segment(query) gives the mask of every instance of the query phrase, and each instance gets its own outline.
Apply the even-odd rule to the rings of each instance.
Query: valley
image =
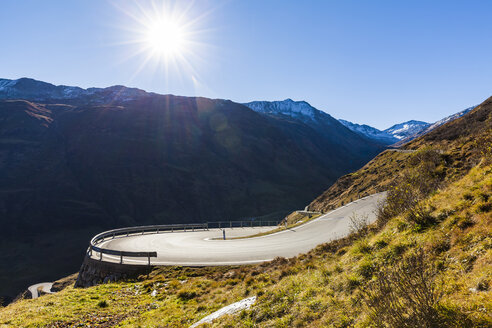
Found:
[[[377,189],[388,189],[387,203],[378,209],[375,222],[369,226],[361,225],[348,236],[323,244],[304,254],[289,258],[277,258],[269,262],[252,265],[192,268],[177,266],[157,267],[147,276],[85,288],[67,287],[58,293],[33,300],[22,300],[0,310],[0,324],[32,327],[52,324],[59,326],[88,325],[133,327],[164,325],[186,327],[229,304],[254,296],[256,303],[237,314],[220,317],[207,325],[223,327],[277,326],[281,325],[311,327],[356,325],[367,328],[376,322],[392,326],[447,327],[487,327],[491,325],[490,310],[491,243],[492,151],[491,146],[492,100],[488,99],[467,115],[446,124],[406,145],[407,152],[386,152],[375,158],[363,168],[339,180],[308,207],[324,210],[336,202],[347,202],[359,192],[375,193]],[[393,294],[383,287],[389,282],[395,287]],[[371,181],[369,190],[359,181]],[[430,301],[423,302],[420,295]]]

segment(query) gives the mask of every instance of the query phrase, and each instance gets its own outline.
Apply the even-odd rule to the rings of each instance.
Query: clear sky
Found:
[[[480,102],[492,95],[492,25],[490,21],[492,1],[359,1],[215,0],[180,1],[68,0],[2,0],[0,4],[0,77],[9,78],[30,77],[56,84],[103,87],[122,84],[160,93],[230,99],[239,102],[286,99],[304,100],[336,117],[384,129],[397,122],[413,119],[431,122]],[[185,47],[165,64],[161,57],[151,55],[146,38],[149,22],[166,10],[178,18],[186,34]]]

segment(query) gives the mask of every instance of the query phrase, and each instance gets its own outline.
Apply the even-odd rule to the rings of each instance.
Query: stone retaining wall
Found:
[[[110,263],[93,259],[86,256],[81,267],[76,281],[74,286],[75,288],[82,287],[89,287],[103,283],[119,281],[119,280],[136,278],[140,275],[150,273],[153,267],[146,265],[130,265],[115,263]]]

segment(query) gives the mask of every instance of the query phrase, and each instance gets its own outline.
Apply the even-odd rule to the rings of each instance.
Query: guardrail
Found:
[[[216,228],[221,229],[230,228],[268,226],[273,226],[278,225],[280,221],[222,221],[191,224],[181,224],[159,225],[142,226],[116,229],[103,232],[95,236],[91,239],[87,254],[91,258],[94,251],[95,252],[99,253],[99,260],[103,261],[103,254],[114,255],[120,257],[120,264],[123,264],[123,257],[145,257],[148,259],[147,263],[150,267],[151,261],[151,257],[157,257],[157,251],[141,252],[119,251],[98,247],[97,244],[109,239],[113,239],[120,236],[127,237],[131,235],[150,233],[154,233],[169,232],[207,230]]]
[[[282,221],[263,221],[249,220],[247,221],[227,221],[207,222],[206,224],[208,229],[216,228],[220,229],[225,228],[237,228],[250,227],[269,226],[273,226],[277,225]]]

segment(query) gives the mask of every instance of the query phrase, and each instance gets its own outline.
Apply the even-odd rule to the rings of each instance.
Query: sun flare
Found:
[[[124,60],[138,59],[139,63],[134,76],[145,70],[151,71],[156,75],[165,76],[167,79],[173,77],[175,81],[191,81],[195,86],[200,83],[200,71],[209,59],[212,47],[207,41],[210,37],[211,26],[207,26],[209,11],[204,11],[194,2],[186,2],[170,0],[150,0],[146,2],[129,2],[124,5],[115,2],[114,4],[124,14],[120,30],[125,31],[124,40],[119,44],[128,46],[129,51]]]
[[[177,23],[166,19],[162,19],[149,25],[146,34],[145,41],[146,45],[152,53],[153,55],[167,57],[182,54],[185,44],[185,33],[183,27]]]

